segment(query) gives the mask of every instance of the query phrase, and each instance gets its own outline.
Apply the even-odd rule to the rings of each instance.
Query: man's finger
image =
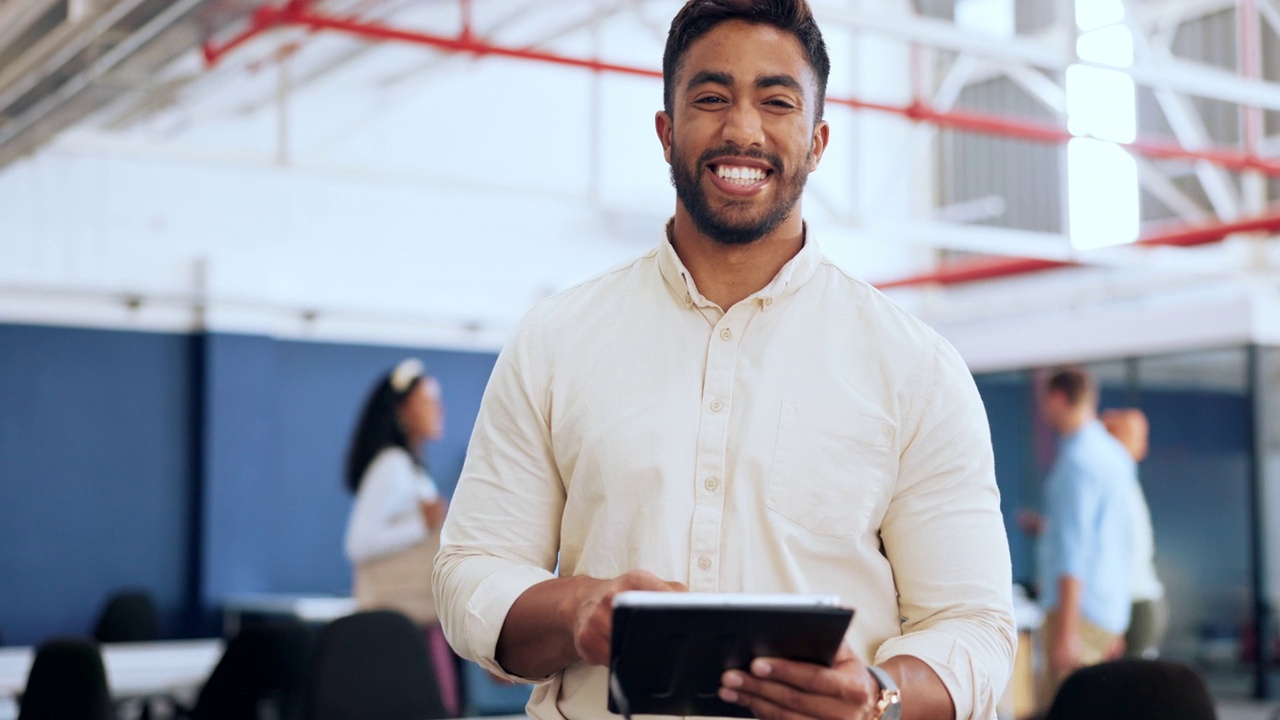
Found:
[[[756,696],[742,694],[728,693],[722,690],[721,699],[743,706],[750,710],[752,715],[760,720],[812,720],[808,716],[780,706],[764,698]]]
[[[863,666],[852,656],[838,670],[815,664],[792,661],[778,658],[758,658],[752,662],[750,669],[751,675],[757,678],[785,684],[809,693],[854,700],[861,699],[853,696],[846,680],[846,675],[854,670],[861,671]]]
[[[759,718],[767,720],[793,720],[797,718],[816,718],[820,720],[849,720],[848,707],[836,698],[805,693],[788,684],[762,680],[740,672],[736,678],[731,674],[726,674],[726,681],[720,692],[721,699],[747,707]]]

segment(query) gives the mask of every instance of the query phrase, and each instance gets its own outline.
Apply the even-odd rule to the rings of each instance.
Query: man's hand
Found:
[[[1054,677],[1061,678],[1065,677],[1081,666],[1081,655],[1080,638],[1076,632],[1059,632],[1055,638],[1049,658],[1050,670]]]
[[[1033,538],[1037,538],[1043,533],[1046,526],[1046,519],[1041,514],[1029,509],[1020,509],[1017,514],[1017,524],[1024,533]]]
[[[724,673],[719,694],[722,700],[746,707],[760,720],[796,720],[801,717],[828,720],[864,720],[873,716],[874,704],[879,695],[879,685],[847,643],[843,642],[832,667],[772,658],[758,658],[752,662],[750,673],[735,670]]]
[[[521,594],[509,610],[498,639],[494,657],[501,667],[511,674],[526,678],[545,678],[579,661],[605,666],[609,660],[614,595],[625,590],[682,591],[688,589],[681,583],[664,581],[648,572],[632,571],[612,579],[600,579],[584,576],[558,577],[538,583]]]
[[[601,580],[586,589],[578,598],[574,624],[574,646],[580,658],[590,664],[606,666],[609,662],[612,627],[613,599],[620,592],[631,590],[687,592],[687,587],[681,583],[663,580],[646,571],[634,570],[610,580]]]
[[[1104,655],[1107,660],[1115,660],[1124,657],[1127,649],[1126,640],[1124,636],[1118,636],[1111,644]]]

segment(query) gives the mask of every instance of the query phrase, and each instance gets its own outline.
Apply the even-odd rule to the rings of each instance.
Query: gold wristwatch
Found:
[[[876,681],[879,687],[879,695],[873,710],[872,720],[899,720],[901,711],[900,701],[901,694],[896,684],[885,670],[870,664],[867,668]]]

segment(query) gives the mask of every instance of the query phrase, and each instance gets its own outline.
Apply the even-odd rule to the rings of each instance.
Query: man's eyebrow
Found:
[[[762,89],[781,86],[792,90],[803,95],[803,88],[799,81],[790,75],[783,74],[773,75],[761,76],[756,79],[755,85],[757,89]]]
[[[704,70],[697,73],[690,79],[686,86],[686,91],[690,90],[695,87],[702,84],[717,84],[725,86],[732,86],[733,82],[732,76],[724,72]]]

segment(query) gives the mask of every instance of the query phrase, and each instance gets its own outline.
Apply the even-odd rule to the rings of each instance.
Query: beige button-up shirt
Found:
[[[824,258],[811,238],[768,286],[724,312],[703,297],[668,241],[634,261],[543,301],[526,316],[498,360],[484,397],[435,566],[434,585],[444,631],[457,652],[502,675],[493,654],[510,605],[529,587],[558,574],[610,578],[635,568],[687,584],[691,591],[835,593],[857,611],[846,638],[863,657],[876,663],[903,653],[921,658],[937,672],[953,697],[958,718],[995,718],[997,702],[1011,672],[1015,644],[1010,565],[984,408],[963,360],[935,332]],[[535,718],[605,718],[607,669],[578,662],[536,687],[527,711]]]

